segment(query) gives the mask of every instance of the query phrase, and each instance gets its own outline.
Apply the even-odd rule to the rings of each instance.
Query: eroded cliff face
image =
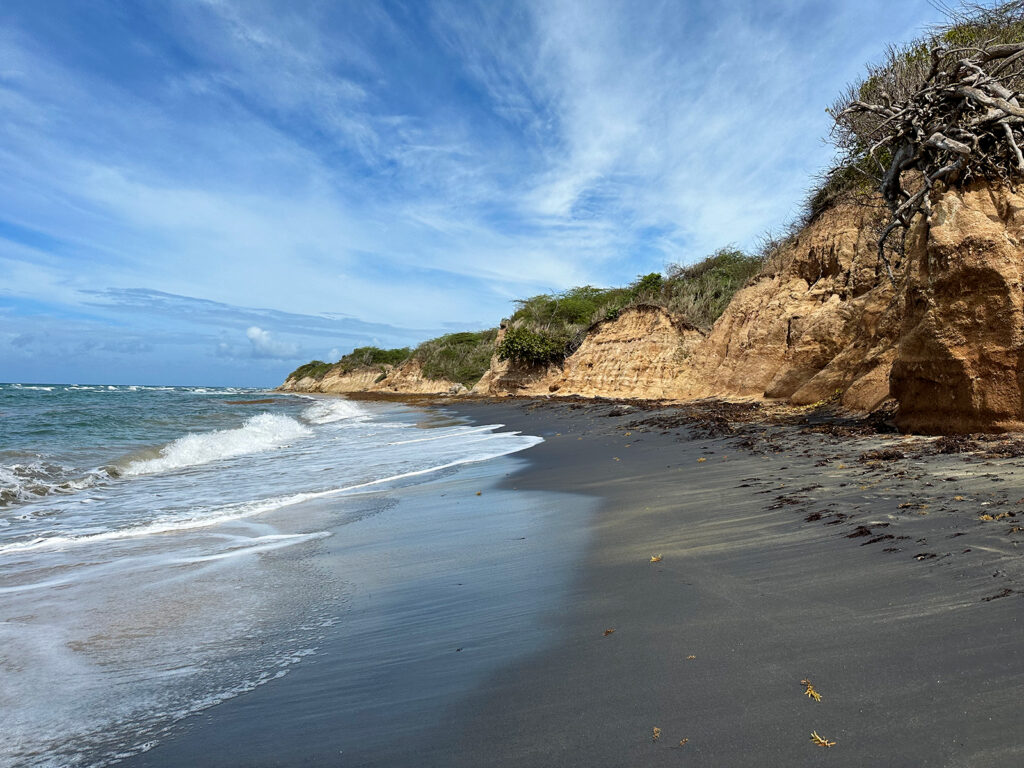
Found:
[[[1024,429],[1024,198],[1023,194],[979,184],[963,190],[949,191],[935,199],[930,217],[917,221],[908,238],[905,303],[897,355],[892,372],[892,391],[898,402],[897,425],[906,430],[937,433]]]
[[[444,379],[433,379],[425,377],[420,361],[414,358],[405,361],[391,370],[385,378],[373,386],[369,391],[375,391],[418,394],[453,394],[465,391],[465,387],[460,384]]]
[[[679,397],[679,383],[689,366],[691,356],[704,340],[704,334],[681,320],[670,316],[663,308],[652,306],[637,306],[625,310],[615,319],[602,322],[592,329],[576,352],[566,360],[563,370],[549,385],[549,389],[561,394],[623,398],[670,399]]]
[[[483,394],[550,394],[679,400],[709,397],[769,397],[800,405],[841,397],[847,408],[871,411],[889,396],[888,379],[900,325],[895,289],[877,268],[875,225],[883,212],[878,206],[847,204],[826,212],[778,254],[776,268],[739,292],[707,336],[659,307],[644,306],[627,309],[618,318],[598,324],[562,367],[542,368],[512,365],[497,360],[474,391]]]
[[[687,398],[739,396],[778,398],[799,406],[840,397],[844,405],[855,410],[872,410],[889,396],[888,376],[895,354],[899,311],[894,287],[880,273],[876,252],[876,225],[882,211],[875,205],[844,204],[825,212],[776,255],[777,267],[737,293],[705,341],[696,350],[680,383],[680,396]]]
[[[322,378],[318,379],[311,377],[297,378],[288,378],[278,389],[286,392],[342,394],[365,391],[373,387],[382,374],[381,367],[363,367],[344,373],[340,367],[335,367],[328,371]]]
[[[397,366],[380,366],[362,367],[346,372],[340,366],[330,369],[320,380],[309,377],[299,379],[289,378],[277,389],[288,392],[335,394],[346,394],[358,392],[386,392],[420,394],[450,394],[466,390],[463,386],[446,380],[430,379],[424,376],[419,360],[409,359]]]
[[[525,366],[495,359],[472,393],[483,395],[569,395],[678,400],[701,398],[772,398],[800,406],[835,399],[850,410],[870,412],[891,397],[898,403],[897,424],[905,430],[937,433],[1024,429],[1024,195],[978,183],[966,189],[934,194],[931,216],[918,219],[908,236],[906,255],[889,281],[875,252],[878,226],[887,213],[880,205],[845,203],[825,212],[778,253],[774,266],[737,294],[707,336],[659,307],[637,306],[593,327],[579,349],[560,366]],[[380,391],[439,394],[457,391],[459,385],[425,379],[417,361],[407,361],[378,382],[379,369],[286,382],[285,391],[349,392]]]
[[[525,364],[508,360],[501,360],[495,354],[491,360],[490,368],[471,390],[473,394],[489,396],[512,395],[534,396],[551,394],[551,388],[561,374],[562,366],[556,365],[543,366]],[[504,339],[507,329],[503,322],[496,338],[495,347],[499,346]]]

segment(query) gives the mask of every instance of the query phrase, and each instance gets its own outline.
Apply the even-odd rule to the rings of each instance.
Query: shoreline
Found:
[[[1018,564],[1017,499],[1024,497],[1024,476],[1006,439],[978,446],[980,454],[942,453],[932,439],[881,434],[866,425],[807,416],[804,424],[729,420],[750,410],[742,404],[680,416],[681,408],[596,401],[430,399],[429,409],[545,437],[545,442],[517,455],[527,461],[498,485],[507,492],[559,492],[600,498],[600,509],[586,520],[588,545],[570,569],[574,576],[553,615],[556,640],[522,658],[511,655],[472,691],[444,702],[443,724],[407,744],[398,732],[386,751],[339,762],[343,765],[617,766],[626,764],[753,765],[817,764],[827,759],[830,765],[1007,766],[1020,764],[1024,747],[1014,735],[1017,686],[1024,682],[1024,631],[1018,624],[1024,569]],[[256,762],[221,753],[216,765],[310,765],[300,750],[290,759]],[[206,733],[231,725],[223,705],[204,715]],[[290,675],[246,696],[253,701],[288,687]],[[806,698],[802,679],[810,679],[824,700]],[[831,749],[813,745],[811,730],[836,743]]]

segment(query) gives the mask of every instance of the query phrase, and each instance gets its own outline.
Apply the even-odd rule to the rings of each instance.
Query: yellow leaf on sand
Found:
[[[650,559],[651,564],[652,563],[656,563],[661,561],[662,559],[662,555],[658,554],[660,555],[652,555]]]
[[[698,463],[703,463],[707,461],[706,457],[701,457],[697,459]]]
[[[661,729],[658,727],[654,727],[652,734],[652,741],[656,741],[660,738],[661,734]]]
[[[821,737],[816,731],[812,731],[811,738],[812,742],[818,746],[823,747],[832,747],[837,743],[834,741],[830,741]]]

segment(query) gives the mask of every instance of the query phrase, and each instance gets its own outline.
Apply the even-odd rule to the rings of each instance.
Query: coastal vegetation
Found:
[[[498,331],[493,329],[476,332],[461,332],[449,334],[423,342],[411,353],[411,358],[419,362],[424,376],[429,379],[447,380],[471,388],[483,375],[489,367]]]
[[[335,363],[331,363],[318,360],[314,360],[310,362],[300,366],[289,374],[287,378],[296,380],[305,378],[322,379],[326,373],[334,367]]]
[[[551,294],[542,294],[518,301],[516,310],[508,321],[502,341],[496,345],[498,329],[452,333],[425,341],[415,348],[382,349],[374,346],[358,347],[335,363],[313,361],[298,368],[287,377],[296,380],[306,377],[320,380],[334,367],[345,373],[368,367],[381,367],[381,380],[388,368],[410,360],[418,361],[424,378],[456,382],[470,389],[489,368],[492,356],[528,365],[544,365],[559,363],[575,351],[589,332],[599,323],[617,318],[622,311],[635,306],[657,306],[703,330],[709,329],[723,312],[735,293],[763,270],[765,259],[761,253],[750,254],[731,246],[719,250],[693,265],[670,264],[663,274],[655,272],[640,276],[628,286],[616,288],[582,286]]]
[[[408,358],[410,354],[410,348],[383,349],[372,345],[357,348],[334,363],[315,360],[298,367],[288,375],[289,379],[311,378],[315,380],[320,380],[331,370],[336,368],[342,373],[348,373],[359,368],[370,367],[380,367],[382,371],[386,370],[385,366],[391,366],[396,365]]]
[[[615,319],[622,311],[635,306],[657,306],[703,330],[709,329],[723,312],[736,292],[762,271],[764,260],[761,254],[749,254],[732,246],[722,248],[694,265],[671,264],[664,272],[643,275],[624,288],[601,289],[590,286],[577,287],[558,294],[543,294],[519,301],[517,310],[510,318],[505,336],[496,351],[499,358],[527,364],[542,365],[559,362],[576,350],[593,327],[603,321]]]
[[[411,350],[407,347],[403,348],[385,349],[373,346],[363,346],[355,349],[340,359],[337,364],[343,372],[349,372],[361,367],[386,366],[395,366],[409,357]]]
[[[996,5],[965,4],[959,11],[950,11],[949,20],[907,44],[888,48],[881,63],[869,69],[866,78],[847,87],[829,110],[835,121],[832,137],[840,155],[837,163],[808,201],[812,216],[844,193],[880,192],[891,215],[878,240],[879,257],[893,279],[886,243],[893,232],[906,233],[915,215],[930,211],[931,191],[936,185],[959,186],[976,179],[1010,184],[1024,173],[1024,109],[1017,98],[1024,86],[1024,0],[1014,0]],[[888,251],[902,254],[902,239]]]

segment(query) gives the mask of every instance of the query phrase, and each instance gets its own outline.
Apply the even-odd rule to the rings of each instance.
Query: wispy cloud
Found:
[[[583,283],[615,284],[673,261],[689,262],[730,241],[743,246],[792,215],[812,174],[828,162],[826,103],[882,49],[878,20],[883,15],[894,40],[911,34],[938,14],[927,0],[893,3],[755,2],[751,0],[625,3],[621,0],[489,2],[344,3],[202,0],[147,7],[103,2],[69,5],[59,15],[29,0],[14,0],[0,8],[0,154],[0,298],[47,304],[55,317],[124,333],[119,325],[131,316],[154,348],[136,355],[159,369],[160,333],[198,333],[200,318],[211,325],[203,365],[227,364],[213,352],[221,344],[253,350],[244,330],[255,326],[304,355],[383,338],[409,344],[417,329],[488,326],[510,311],[512,298]],[[254,367],[274,361],[248,356]]]

